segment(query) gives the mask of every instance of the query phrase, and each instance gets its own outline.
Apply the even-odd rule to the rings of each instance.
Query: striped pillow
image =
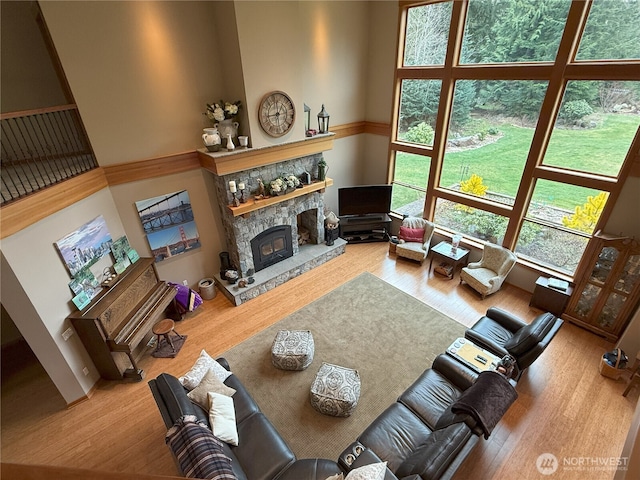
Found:
[[[206,425],[198,421],[192,414],[179,418],[166,434],[165,441],[172,452],[184,476],[190,478],[224,480],[238,480],[232,469],[231,460],[223,451],[223,443],[208,429]]]

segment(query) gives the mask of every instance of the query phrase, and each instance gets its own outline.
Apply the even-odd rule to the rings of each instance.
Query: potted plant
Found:
[[[320,181],[324,181],[326,176],[327,166],[327,164],[323,157],[321,158],[318,163],[318,180]]]

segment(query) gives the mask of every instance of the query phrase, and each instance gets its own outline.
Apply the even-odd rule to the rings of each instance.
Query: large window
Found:
[[[619,193],[627,154],[640,124],[640,0],[610,2],[603,0],[482,0],[452,1],[442,0],[400,6],[405,29],[401,34],[399,53],[404,56],[397,72],[396,114],[391,147],[390,177],[393,184],[392,210],[402,215],[425,215],[445,231],[461,234],[474,241],[500,243],[516,252],[521,259],[557,273],[572,276],[592,234],[604,225],[607,203]]]

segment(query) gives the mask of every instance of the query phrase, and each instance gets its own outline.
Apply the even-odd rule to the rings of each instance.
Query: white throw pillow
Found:
[[[208,392],[210,406],[209,411],[209,418],[212,430],[215,436],[221,440],[234,446],[238,446],[238,436],[233,398],[213,392]]]
[[[345,479],[346,480],[384,480],[386,471],[387,461],[379,463],[371,464],[357,468],[349,472]]]
[[[198,386],[202,379],[210,369],[213,369],[216,375],[222,382],[232,374],[219,364],[216,360],[209,356],[203,348],[199,357],[191,369],[185,374],[179,378],[180,383],[189,390],[191,390]]]

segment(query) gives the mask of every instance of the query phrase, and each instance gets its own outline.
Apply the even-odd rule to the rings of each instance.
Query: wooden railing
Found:
[[[3,205],[91,170],[98,167],[98,165],[87,137],[75,104],[32,110],[0,114],[1,136],[1,174],[0,197]]]

